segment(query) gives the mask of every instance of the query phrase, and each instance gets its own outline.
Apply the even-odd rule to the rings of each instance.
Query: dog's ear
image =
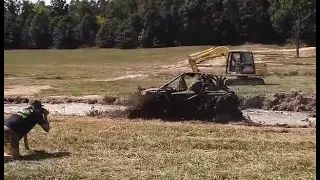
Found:
[[[49,132],[50,128],[50,125],[48,124],[42,124],[44,125],[40,125],[44,131]]]

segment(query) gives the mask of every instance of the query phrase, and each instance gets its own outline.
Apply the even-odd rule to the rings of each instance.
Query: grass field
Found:
[[[4,179],[113,179],[282,179],[316,179],[316,136],[315,129],[294,129],[263,127],[249,127],[229,125],[220,125],[192,123],[166,123],[158,121],[135,121],[89,118],[65,117],[56,117],[52,122],[53,129],[48,135],[38,127],[29,134],[29,142],[31,149],[44,152],[22,152],[29,161],[13,162],[4,165]]]
[[[174,65],[183,60],[190,54],[208,48],[205,46],[197,46],[193,47],[183,47],[171,48],[149,49],[126,50],[108,49],[64,50],[22,50],[4,51],[4,82],[5,86],[16,85],[49,85],[54,88],[43,90],[35,95],[41,97],[55,95],[72,95],[76,96],[97,94],[102,96],[106,95],[111,96],[126,97],[136,89],[138,85],[145,87],[157,86],[161,85],[180,73],[182,70],[178,68],[175,70],[166,69],[163,65]],[[267,66],[271,76],[266,78],[266,82],[269,86],[248,86],[236,88],[240,94],[250,95],[299,90],[309,94],[315,92],[316,70],[315,66],[316,58],[302,58],[300,59],[293,58],[289,59],[275,59],[282,66],[276,65]],[[121,79],[116,81],[105,81],[105,79],[133,74],[146,74],[149,76],[144,78]],[[256,45],[248,46],[230,47],[231,49],[244,48],[249,50],[253,50],[261,48],[279,48],[281,47]],[[223,69],[219,68],[214,70],[220,71]],[[187,67],[188,71],[192,70]]]

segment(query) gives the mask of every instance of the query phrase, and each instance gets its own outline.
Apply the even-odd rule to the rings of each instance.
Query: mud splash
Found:
[[[246,121],[242,114],[241,110],[239,108],[239,98],[235,93],[223,91],[213,91],[210,93],[206,92],[195,95],[188,98],[181,96],[185,99],[177,98],[179,96],[172,97],[165,91],[154,92],[154,89],[149,89],[145,95],[141,95],[141,91],[146,89],[139,87],[134,96],[131,97],[130,109],[127,118],[132,119],[140,118],[147,119],[162,119],[168,121],[172,121],[191,120],[198,119],[202,121],[216,122],[221,123],[235,122]]]

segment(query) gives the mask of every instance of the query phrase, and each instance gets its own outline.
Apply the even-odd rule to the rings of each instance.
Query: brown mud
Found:
[[[55,96],[51,97],[41,98],[36,98],[39,100],[44,103],[53,104],[75,103],[97,104],[103,104],[101,105],[110,104],[119,104],[118,99],[118,98],[111,96],[107,96],[103,97],[99,96],[91,96],[75,97]],[[4,104],[16,104],[27,103],[32,99],[36,99],[31,97],[13,96],[5,96],[4,99]]]
[[[278,93],[267,96],[258,96],[251,98],[242,98],[240,105],[241,109],[241,118],[236,119],[225,114],[216,115],[215,117],[204,120],[198,117],[190,119],[187,121],[213,122],[220,123],[237,124],[251,126],[269,126],[292,127],[316,127],[316,98],[312,96],[306,96],[298,92],[293,92],[289,93]],[[99,104],[101,101],[96,101],[92,104],[86,103],[70,103],[66,102],[57,104],[52,102],[43,104],[50,110],[50,116],[61,116],[59,115],[68,116],[94,116],[99,117],[122,118],[126,119],[130,116],[136,119],[143,119],[138,116],[134,117],[135,110],[139,105],[143,99],[141,99],[140,92],[141,88],[122,104],[126,105],[116,105],[116,103],[104,104]],[[27,107],[27,102],[31,99],[18,97],[17,98],[5,99],[4,110],[5,113],[13,113]],[[162,119],[162,121],[184,121],[187,119],[179,118],[174,119]],[[149,117],[144,119],[160,119],[162,118],[157,118],[149,114]],[[143,117],[147,115],[142,113]],[[185,110],[181,112],[187,112]],[[310,112],[312,113],[310,118]]]
[[[303,112],[277,111],[257,109],[246,109],[242,110],[243,116],[245,116],[247,120],[237,121],[230,121],[229,117],[224,117],[226,121],[222,122],[218,122],[213,120],[207,121],[197,119],[191,120],[186,121],[182,119],[176,119],[176,122],[189,122],[206,123],[206,122],[222,124],[231,124],[251,126],[268,126],[291,127],[304,127],[302,128],[311,127],[316,127],[316,118],[310,117],[307,113]],[[81,120],[86,117],[95,117],[102,121],[109,119],[118,119],[129,120],[127,117],[130,112],[130,108],[125,106],[113,105],[85,104],[83,103],[68,103],[66,104],[44,104],[44,106],[50,110],[50,118],[55,117],[54,119],[61,116],[66,116],[69,118],[76,117],[80,117],[78,120]],[[9,114],[14,113],[28,106],[25,102],[24,104],[4,104],[4,113]],[[168,121],[163,119],[151,119],[153,120]],[[138,118],[134,120],[142,120],[142,118]]]
[[[304,112],[308,112],[313,116],[311,117],[316,117],[316,96],[307,96],[299,92],[295,91],[288,93],[277,93],[265,96],[256,96],[249,98],[242,98],[242,106],[241,104],[242,109],[246,109],[250,108],[261,109],[279,111],[285,111]]]
[[[271,94],[263,96],[245,97],[239,97],[240,101],[241,101],[240,105],[241,109],[249,109],[247,108],[270,110],[286,111],[303,112],[310,112],[315,118],[316,114],[316,96],[308,96],[296,91],[288,93],[279,93]],[[94,96],[72,97],[64,97],[60,96],[43,98],[39,98],[43,103],[54,104],[77,103],[93,104],[110,105],[137,106],[140,101],[140,93],[143,88],[140,88],[128,98],[124,99],[116,98],[118,97],[108,96],[103,97],[101,96]],[[4,96],[4,104],[15,104],[28,103],[32,98],[28,97],[16,96]]]

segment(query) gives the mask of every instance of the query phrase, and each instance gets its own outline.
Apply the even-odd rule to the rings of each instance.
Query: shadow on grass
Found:
[[[47,159],[55,158],[59,158],[67,156],[71,156],[69,155],[72,153],[64,151],[60,152],[55,152],[51,153],[44,151],[38,151],[36,150],[31,153],[27,155],[22,156],[22,159],[20,160],[33,161],[37,161]]]

